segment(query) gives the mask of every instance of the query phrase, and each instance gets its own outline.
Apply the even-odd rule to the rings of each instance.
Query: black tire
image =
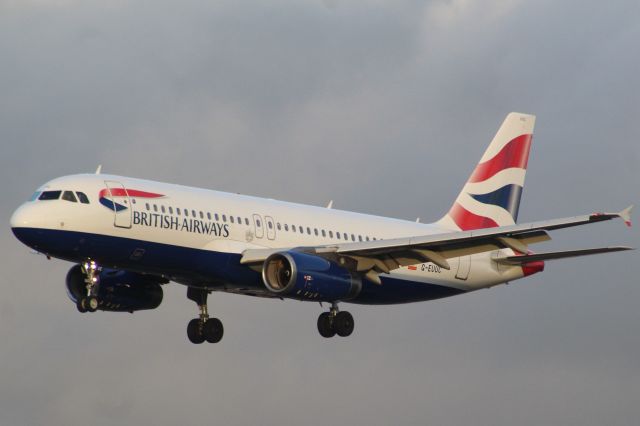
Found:
[[[87,311],[84,304],[84,298],[79,298],[76,303],[77,310],[81,313],[86,313]]]
[[[88,312],[95,312],[99,306],[99,302],[96,296],[89,296],[83,302],[84,306]]]
[[[329,338],[333,337],[336,333],[333,327],[331,315],[327,312],[323,312],[318,318],[317,325],[319,333],[322,337]]]
[[[224,328],[222,322],[217,318],[211,318],[204,324],[203,328],[202,333],[207,342],[212,343],[218,343],[222,339],[224,332]]]
[[[187,334],[188,338],[191,342],[195,344],[199,344],[203,343],[205,339],[200,327],[200,319],[193,319],[188,323],[187,330]]]
[[[334,319],[334,324],[335,331],[339,336],[344,337],[351,335],[354,329],[354,320],[352,316],[349,312],[345,311],[339,311]]]

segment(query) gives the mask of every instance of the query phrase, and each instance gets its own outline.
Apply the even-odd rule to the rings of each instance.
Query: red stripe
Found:
[[[417,270],[417,267],[413,265],[412,266],[408,266],[408,269],[411,270]]]
[[[501,171],[510,168],[522,168],[526,170],[527,166],[532,136],[531,134],[525,134],[515,138],[503,147],[499,153],[489,160],[477,165],[477,166],[468,181],[472,183],[485,181]]]
[[[455,203],[449,212],[450,216],[462,231],[498,227],[498,224],[490,218],[477,215],[468,211],[458,203]]]
[[[125,196],[147,198],[159,198],[165,195],[137,190],[118,188],[106,188],[101,190],[98,197],[111,196]]]

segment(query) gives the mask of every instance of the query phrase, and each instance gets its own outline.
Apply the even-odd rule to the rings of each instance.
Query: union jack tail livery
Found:
[[[535,120],[535,116],[521,113],[510,113],[506,118],[449,211],[437,224],[451,230],[470,230],[512,225],[516,224],[525,177]]]

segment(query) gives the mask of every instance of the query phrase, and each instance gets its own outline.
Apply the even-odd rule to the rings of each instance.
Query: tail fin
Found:
[[[506,118],[449,211],[437,224],[448,229],[459,230],[469,230],[512,225],[516,223],[521,196],[523,188],[535,120],[536,116],[512,112]]]

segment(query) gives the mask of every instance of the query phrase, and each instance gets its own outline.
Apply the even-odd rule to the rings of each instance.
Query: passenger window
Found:
[[[150,207],[149,203],[146,203],[145,206],[147,211],[151,210],[150,209]]]
[[[211,213],[209,212],[207,212],[207,219],[210,220],[211,220]]]
[[[355,241],[355,235],[353,234],[351,234],[351,237],[352,241]]]
[[[303,227],[301,226],[299,226],[299,233],[302,233],[300,234],[304,233]]]
[[[310,227],[307,227],[307,234],[311,235],[311,231]]]
[[[326,237],[326,233],[324,229],[322,229],[321,232],[323,237]]]
[[[292,232],[294,232],[295,234],[296,230],[296,226],[294,225],[292,225]]]
[[[137,202],[135,198],[132,198],[131,200],[132,204],[136,204]],[[78,194],[82,194],[78,192],[77,194],[80,195]]]
[[[280,231],[281,229],[281,224],[279,223],[277,223],[277,230]]]
[[[329,237],[332,238],[333,238],[333,231],[329,230],[328,233],[329,233]]]
[[[314,228],[314,233],[317,237],[318,235],[318,229],[316,228]]]
[[[192,216],[192,217],[196,218],[197,216],[196,212],[195,210],[191,210]]]
[[[214,215],[216,221],[219,221],[219,216],[216,212]]]
[[[366,241],[370,241],[370,240],[369,236],[366,236]]]
[[[261,222],[260,220],[256,220],[256,225],[257,227],[261,227]],[[224,214],[223,217],[224,219]]]
[[[336,235],[337,239],[341,239],[340,232],[336,232]]]
[[[59,199],[62,192],[63,191],[45,191],[39,196],[38,200],[55,200]]]
[[[176,208],[176,213],[178,216],[181,215],[181,211],[180,208]]]
[[[88,198],[85,193],[77,191],[76,194],[79,201],[84,204],[88,204],[90,203]]]
[[[189,216],[189,212],[188,209],[184,209],[183,212],[184,210],[184,216],[188,217]]]
[[[289,227],[288,224],[284,224],[284,227],[285,231],[289,231]]]
[[[347,233],[343,233],[344,240],[348,240],[348,236]]]
[[[249,219],[247,218],[245,218],[245,223],[248,227],[249,225]]]
[[[226,217],[227,216],[223,214],[222,217],[223,222],[226,222],[227,221]]]
[[[269,229],[273,229],[273,224],[270,220],[268,223],[267,221],[267,225]]]
[[[238,216],[237,218],[237,222],[238,224],[242,224],[242,218]]]
[[[229,217],[231,223],[234,223],[234,217],[232,216]]]
[[[201,219],[204,219],[204,215],[202,211],[199,211],[199,215]]]
[[[78,201],[77,200],[73,192],[71,191],[64,191],[64,193],[62,195],[62,199],[67,201],[74,202],[74,203]]]
[[[363,240],[362,236],[360,235],[358,235],[358,238],[361,243]]]
[[[173,209],[170,205],[168,208],[169,214],[173,215]]]
[[[162,213],[165,213],[165,206],[163,205],[162,204],[161,209]]]
[[[153,204],[153,208],[154,212],[157,212],[158,210],[157,205],[155,204]]]

